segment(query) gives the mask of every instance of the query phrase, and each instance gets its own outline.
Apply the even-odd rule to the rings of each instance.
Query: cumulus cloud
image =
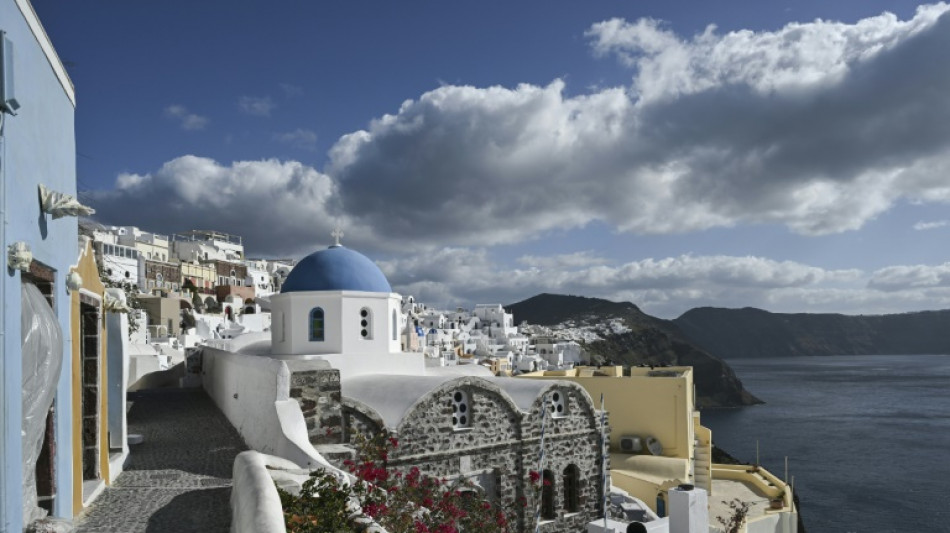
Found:
[[[276,141],[287,144],[299,149],[312,151],[316,149],[316,145],[318,137],[314,131],[307,129],[299,128],[293,131],[281,133],[276,133],[272,136]]]
[[[937,221],[932,221],[928,222],[920,221],[913,225],[913,229],[919,231],[941,228],[950,225],[950,221],[946,220],[939,220]]]
[[[269,117],[276,104],[270,97],[259,97],[243,96],[238,99],[238,106],[241,111],[249,115],[264,117]]]
[[[437,305],[453,306],[457,303],[512,302],[543,292],[574,294],[632,301],[649,311],[668,318],[697,305],[772,305],[770,299],[779,294],[805,294],[853,286],[856,291],[864,281],[859,269],[830,270],[789,261],[776,261],[762,257],[710,256],[682,256],[657,259],[652,258],[615,265],[564,261],[565,255],[546,257],[530,256],[528,261],[518,260],[527,268],[509,268],[497,263],[484,248],[446,248],[430,253],[384,261],[379,264],[398,291]]]
[[[593,251],[582,251],[568,254],[561,254],[550,256],[523,255],[517,259],[518,262],[529,267],[540,268],[552,267],[556,268],[571,267],[580,267],[605,264],[609,261],[602,257],[597,256]]]
[[[831,86],[843,81],[852,69],[921,32],[930,29],[948,7],[942,4],[919,7],[913,20],[901,21],[890,13],[864,19],[854,24],[819,20],[807,23],[791,23],[774,32],[734,31],[720,36],[712,24],[701,34],[685,39],[666,28],[662,21],[646,18],[632,23],[616,18],[592,25],[586,35],[592,39],[592,47],[597,55],[615,54],[624,64],[638,69],[633,84],[637,96],[643,100],[674,99],[682,95],[698,93],[730,85],[747,87],[760,94],[810,92],[817,87]]]
[[[189,112],[185,106],[177,104],[166,106],[164,113],[165,117],[171,119],[178,121],[182,129],[191,131],[204,129],[209,122],[208,118]]]
[[[773,32],[733,32],[721,35],[712,28],[692,38],[682,38],[654,20],[627,22],[617,19],[593,25],[588,34],[595,52],[616,54],[635,70],[631,88],[612,88],[577,96],[566,97],[561,79],[546,86],[521,85],[514,88],[444,86],[405,102],[396,113],[375,119],[366,129],[343,136],[332,149],[328,172],[339,180],[344,206],[391,238],[426,239],[440,245],[487,245],[517,242],[553,229],[578,227],[597,220],[622,231],[650,234],[690,231],[747,224],[782,224],[799,234],[818,235],[857,229],[901,200],[950,202],[950,186],[939,176],[950,167],[950,65],[943,59],[950,46],[950,6],[923,6],[909,22],[886,14],[850,24],[820,21],[789,25]]]
[[[312,250],[315,243],[328,241],[334,222],[347,219],[333,205],[335,185],[328,176],[298,162],[272,160],[235,162],[229,165],[223,165],[211,159],[189,155],[170,160],[154,173],[119,175],[114,190],[90,192],[88,197],[97,210],[97,220],[107,224],[133,224],[158,233],[173,233],[197,228],[219,230],[242,235],[247,249],[259,254],[289,254]],[[353,232],[359,234],[358,227],[354,225]]]
[[[925,265],[904,265],[887,267],[874,272],[869,283],[869,287],[889,292],[914,289],[950,287],[950,262],[935,266]]]
[[[413,254],[410,258],[396,256],[384,265],[398,289],[435,302],[513,301],[546,290],[630,300],[666,316],[694,305],[758,305],[775,310],[899,310],[902,305],[947,301],[939,267],[896,267],[869,274],[752,257],[694,256],[648,259],[615,266],[593,252],[521,257],[514,267],[496,264],[491,255],[492,245],[521,242],[557,230],[598,223],[613,231],[658,234],[755,224],[779,224],[801,234],[818,235],[857,229],[901,201],[950,203],[950,61],[950,5],[922,6],[909,21],[885,14],[851,24],[823,21],[790,24],[775,31],[719,33],[713,26],[696,36],[681,36],[659,21],[615,19],[592,25],[587,34],[594,55],[615,57],[631,74],[630,86],[592,89],[586,94],[570,95],[561,79],[544,86],[478,87],[445,85],[407,101],[396,110],[337,140],[322,171],[291,161],[250,161],[225,164],[191,155],[172,160],[153,173],[120,175],[114,191],[94,194],[104,222],[131,223],[166,233],[194,227],[223,228],[246,235],[255,252],[289,254],[324,241],[335,220],[344,220],[347,236],[375,251]],[[243,111],[267,117],[275,106],[270,98],[242,97],[238,102]],[[277,141],[307,140],[309,129],[275,135]],[[173,214],[151,208],[159,197]],[[190,115],[177,105],[170,118]]]

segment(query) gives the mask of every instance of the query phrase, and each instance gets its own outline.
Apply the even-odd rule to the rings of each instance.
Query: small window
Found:
[[[563,476],[564,508],[567,513],[574,513],[579,511],[579,469],[576,465],[572,464],[564,469]]]
[[[549,416],[553,418],[561,418],[567,416],[567,400],[563,391],[557,390],[552,390],[545,395],[546,406],[546,410]]]
[[[318,307],[311,310],[310,315],[309,340],[312,342],[320,342],[324,341],[325,330],[324,319],[324,310]]]
[[[554,500],[554,484],[555,478],[553,473],[549,470],[544,470],[541,479],[541,517],[546,520],[552,520],[556,518]]]
[[[452,419],[453,429],[465,429],[471,427],[471,422],[472,414],[468,394],[462,390],[455,390],[449,403],[452,410]]]
[[[392,332],[391,337],[394,342],[398,340],[397,334],[398,336],[398,322],[397,313],[395,309],[392,312]]]
[[[362,308],[360,311],[360,334],[362,339],[367,340],[372,340],[372,312],[367,308]]]

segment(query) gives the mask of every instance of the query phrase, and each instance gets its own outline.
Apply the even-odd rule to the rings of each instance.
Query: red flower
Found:
[[[398,447],[398,440],[394,437],[389,437],[388,440],[391,446],[394,448]]]
[[[372,518],[376,519],[378,517],[385,514],[388,509],[385,504],[369,503],[364,508],[365,513]]]
[[[533,470],[529,472],[530,481],[533,483],[537,483],[540,480],[541,476],[539,472]]]

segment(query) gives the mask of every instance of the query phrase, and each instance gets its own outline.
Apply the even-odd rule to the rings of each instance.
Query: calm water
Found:
[[[748,389],[768,404],[743,409],[703,411],[702,423],[713,431],[713,442],[741,460],[754,462],[758,438],[761,464],[780,477],[784,475],[784,457],[789,456],[789,471],[799,492],[807,532],[950,532],[950,356],[833,356],[728,361]]]

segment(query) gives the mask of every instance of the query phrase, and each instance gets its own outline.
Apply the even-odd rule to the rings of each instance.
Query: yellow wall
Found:
[[[610,427],[611,479],[613,484],[640,499],[656,511],[656,497],[668,489],[690,481],[689,470],[693,454],[695,429],[692,367],[669,367],[652,369],[645,367],[630,368],[631,376],[622,376],[622,366],[598,369],[579,367],[571,370],[534,372],[517,376],[530,379],[557,379],[575,382],[584,387],[596,403],[603,392]],[[662,446],[662,457],[620,453],[620,439],[627,435],[640,437],[645,445],[645,438],[650,435],[659,440]],[[675,378],[661,375],[675,373]],[[660,376],[650,376],[658,371]]]
[[[217,277],[216,270],[213,266],[206,264],[196,264],[182,260],[181,265],[182,280],[179,280],[182,285],[185,278],[195,278],[195,285],[200,289],[211,288],[217,284]],[[210,282],[210,287],[205,287],[204,281]]]
[[[652,377],[646,376],[652,369],[635,367],[630,370],[634,375],[627,377],[594,376],[580,377],[590,373],[589,369],[579,368],[569,371],[526,373],[518,377],[533,379],[557,379],[575,382],[584,387],[596,403],[604,393],[610,428],[610,446],[612,451],[620,451],[620,438],[629,435],[642,437],[652,436],[659,440],[663,448],[662,456],[688,458],[692,457],[693,436],[693,384],[691,367],[658,368],[657,371],[677,372],[680,377]]]
[[[82,363],[81,356],[82,344],[80,322],[80,301],[79,290],[70,292],[71,303],[72,370],[73,467],[73,509],[76,514],[82,509],[82,416],[81,383]],[[108,483],[109,475],[109,456],[107,402],[107,350],[104,312],[100,309],[100,334],[99,379],[100,384],[99,405],[100,477]],[[94,294],[102,299],[106,290],[100,280],[91,244],[88,242],[81,255],[77,266],[71,270],[79,273],[82,279],[82,289]]]

